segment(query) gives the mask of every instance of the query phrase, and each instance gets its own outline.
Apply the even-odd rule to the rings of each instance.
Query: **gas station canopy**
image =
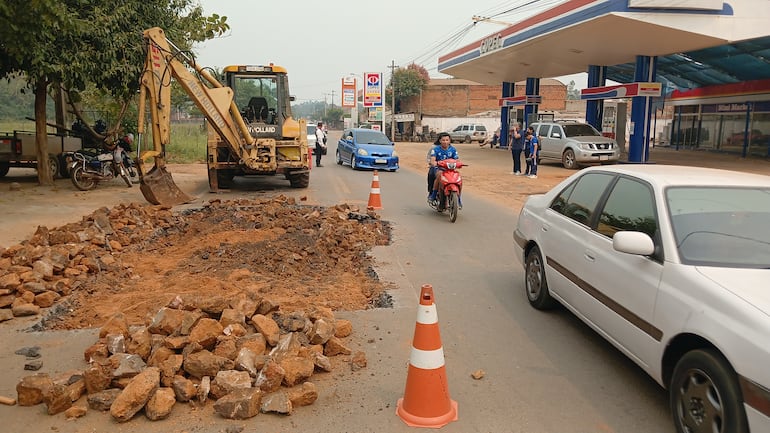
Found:
[[[503,82],[515,82],[530,78],[554,77],[587,71],[590,65],[607,66],[607,79],[622,83],[633,82],[636,56],[658,56],[657,77],[670,88],[682,89],[770,78],[770,9],[766,0],[733,0],[729,2],[718,0],[569,0],[439,58],[438,72],[486,84],[497,85]]]
[[[770,78],[770,36],[761,38],[683,53],[678,53],[659,57],[657,67],[659,81],[668,81],[668,87],[680,90],[716,85],[764,79]],[[624,83],[633,81],[634,73],[634,63],[620,65],[608,67],[607,78],[614,81]]]

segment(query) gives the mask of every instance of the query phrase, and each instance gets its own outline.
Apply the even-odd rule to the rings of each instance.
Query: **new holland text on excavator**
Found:
[[[213,192],[230,187],[235,176],[258,175],[284,175],[293,188],[306,188],[309,184],[310,168],[305,119],[296,120],[292,117],[287,73],[285,68],[271,64],[227,66],[223,71],[224,84],[196,63],[193,58],[170,42],[161,28],[151,28],[143,32],[147,54],[145,66],[141,78],[138,131],[141,139],[144,133],[145,111],[149,106],[153,148],[140,153],[138,160],[142,193],[149,203],[173,205],[191,201],[190,197],[179,189],[166,168],[166,147],[170,141],[171,113],[171,79],[176,80],[207,119],[208,128],[207,157],[209,188]],[[147,171],[148,161],[154,158],[154,165]]]

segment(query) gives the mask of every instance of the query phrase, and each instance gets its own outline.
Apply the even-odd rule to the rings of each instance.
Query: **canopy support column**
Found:
[[[632,100],[632,108],[631,119],[632,123],[628,158],[629,162],[638,163],[644,163],[648,161],[649,157],[649,137],[651,124],[652,106],[652,98],[648,96],[635,96]],[[653,56],[643,56],[639,55],[636,57],[635,78],[635,82],[656,82],[656,77],[657,57]]]

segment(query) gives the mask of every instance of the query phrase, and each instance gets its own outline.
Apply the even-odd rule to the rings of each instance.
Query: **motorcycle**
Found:
[[[111,150],[103,149],[98,152],[94,152],[83,150],[65,153],[65,157],[68,162],[71,180],[77,189],[84,191],[94,189],[98,183],[111,180],[120,176],[128,187],[132,187],[132,177],[136,177],[136,170],[121,145],[117,145]]]
[[[483,147],[487,145],[489,145],[491,149],[496,148],[494,147],[498,145],[499,137],[497,133],[495,133],[491,136],[487,136],[484,141],[483,141],[479,143],[479,147]]]
[[[459,160],[451,159],[447,159],[436,162],[441,169],[439,174],[439,187],[436,200],[428,200],[429,206],[442,214],[445,209],[449,211],[450,222],[454,223],[458,215],[458,211],[462,208],[461,203],[461,199],[462,178],[458,169],[468,165]]]

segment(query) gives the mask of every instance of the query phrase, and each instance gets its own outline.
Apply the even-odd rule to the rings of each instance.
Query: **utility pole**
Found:
[[[330,95],[329,93],[323,93],[324,99],[324,119],[327,115],[327,106],[326,97]]]
[[[391,103],[391,141],[395,141],[395,123],[396,125],[395,118],[395,87],[393,78],[394,72],[397,67],[398,67],[393,59],[390,67],[391,71],[391,90],[392,94]]]
[[[334,98],[335,92],[333,89],[330,94],[331,96],[331,105],[333,109],[334,107]]]

